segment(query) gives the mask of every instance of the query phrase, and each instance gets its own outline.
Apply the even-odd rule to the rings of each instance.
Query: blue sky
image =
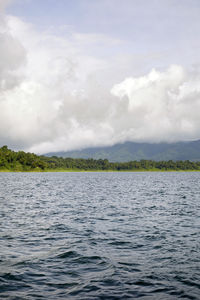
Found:
[[[200,139],[200,123],[199,119],[200,103],[200,0],[192,0],[112,0],[1,0],[0,5],[0,114],[0,138],[2,142],[15,149],[23,149],[40,153],[77,149],[88,147],[110,145],[127,141],[148,142],[169,142]],[[2,9],[5,3],[6,9]]]
[[[16,0],[6,11],[17,16],[28,22],[32,23],[40,30],[54,30],[58,34],[67,35],[71,32],[75,32],[89,34],[103,34],[114,39],[119,39],[123,41],[122,45],[113,47],[113,53],[125,52],[129,54],[154,53],[158,53],[165,56],[163,60],[163,65],[168,64],[170,59],[172,63],[183,63],[187,64],[196,63],[199,59],[199,49],[200,45],[198,37],[200,30],[200,2],[197,0],[166,0],[162,1],[158,0],[127,0],[123,1],[117,0],[78,0],[74,1],[68,0]],[[102,52],[108,55],[112,55],[109,49],[104,48]]]

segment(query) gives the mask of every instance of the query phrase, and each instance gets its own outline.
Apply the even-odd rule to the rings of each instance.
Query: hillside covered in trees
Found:
[[[78,158],[82,158],[86,159],[91,158],[98,160],[99,159],[107,159],[111,162],[122,162],[146,160],[161,161],[167,161],[171,160],[174,161],[183,160],[200,161],[200,139],[195,141],[190,141],[171,143],[145,143],[127,142],[120,144],[116,144],[112,146],[102,147],[86,148],[81,150],[77,150],[64,152],[47,153],[46,156],[53,156]]]
[[[192,162],[188,160],[184,161],[157,161],[147,160],[124,162],[110,162],[106,159],[81,159],[65,158],[53,156],[51,157],[43,156],[39,156],[35,154],[31,153],[26,153],[22,151],[17,152],[10,150],[7,146],[3,146],[0,150],[0,171],[22,171],[26,172],[31,171],[186,171],[193,170],[200,171],[200,162]]]

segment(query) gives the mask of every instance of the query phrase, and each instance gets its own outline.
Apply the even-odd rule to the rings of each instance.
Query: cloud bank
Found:
[[[189,71],[180,65],[172,65],[161,71],[153,69],[146,75],[126,78],[122,82],[110,85],[107,81],[108,76],[115,77],[112,67],[114,63],[99,56],[87,55],[87,46],[100,41],[102,46],[107,46],[116,42],[109,38],[103,36],[83,35],[76,33],[66,37],[57,36],[46,32],[36,32],[32,26],[13,16],[1,15],[0,21],[0,140],[2,145],[6,144],[15,149],[23,149],[39,153],[77,149],[94,146],[112,145],[116,143],[125,141],[170,142],[200,138],[200,72],[196,70]]]

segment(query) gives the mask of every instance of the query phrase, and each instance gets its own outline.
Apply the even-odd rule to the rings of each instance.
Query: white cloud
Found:
[[[1,142],[17,149],[23,149],[42,153],[53,151],[68,150],[100,145],[109,145],[127,140],[132,141],[174,141],[200,138],[200,123],[199,119],[200,103],[200,74],[196,72],[189,72],[180,66],[173,65],[164,71],[151,70],[147,75],[128,78],[110,88],[107,80],[108,76],[115,78],[116,67],[113,72],[113,62],[87,54],[83,49],[99,40],[98,36],[74,34],[73,38],[65,38],[42,32],[36,32],[33,27],[12,16],[4,17],[1,22],[0,39],[0,55],[2,59],[0,63],[0,138]],[[113,41],[103,35],[99,38],[102,46]],[[118,70],[124,67],[119,65]]]
[[[173,65],[164,72],[160,72],[153,70],[145,76],[137,78],[128,78],[121,83],[115,86],[111,89],[112,94],[120,98],[122,102],[126,102],[128,115],[130,116],[129,122],[130,134],[126,135],[125,139],[140,141],[156,141],[154,142],[166,141],[170,142],[179,140],[196,139],[200,137],[199,131],[200,125],[198,114],[200,107],[200,90],[199,88],[200,78],[199,74],[188,73],[180,66]]]

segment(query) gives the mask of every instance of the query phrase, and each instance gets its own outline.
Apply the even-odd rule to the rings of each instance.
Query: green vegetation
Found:
[[[125,162],[110,162],[106,159],[100,159],[96,160],[92,159],[69,158],[65,158],[53,156],[52,157],[42,156],[38,156],[32,153],[26,153],[22,151],[17,152],[10,150],[7,146],[3,146],[0,150],[0,171],[17,171],[21,172],[36,171],[52,171],[56,172],[63,171],[200,171],[200,162],[192,162],[188,160],[184,161],[161,161],[145,160]]]
[[[0,171],[39,171],[43,170],[48,167],[48,166],[41,157],[31,153],[26,153],[22,151],[15,152],[7,148],[7,146],[3,146],[0,150]]]
[[[70,151],[66,152],[48,153],[47,156],[53,156],[53,155],[62,157],[81,158],[87,159],[92,158],[96,160],[100,159],[107,159],[111,162],[120,162],[135,161],[139,161],[143,159],[147,160],[160,161],[166,161],[173,160],[171,161],[183,160],[200,161],[200,140],[193,141],[170,143],[146,143],[126,142],[122,144],[116,144],[112,146],[91,148],[87,148],[82,150]]]

